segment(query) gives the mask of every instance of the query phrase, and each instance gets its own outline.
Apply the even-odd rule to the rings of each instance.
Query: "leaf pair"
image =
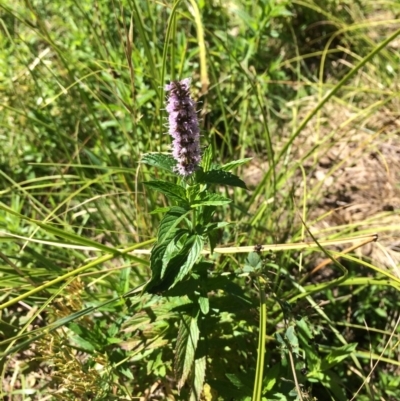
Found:
[[[165,215],[159,227],[157,243],[153,249],[150,258],[152,273],[152,278],[144,289],[151,293],[155,293],[167,290],[186,277],[190,272],[199,257],[204,246],[204,242],[203,237],[186,229],[178,228],[178,226],[187,216],[190,210],[180,207],[172,207]]]

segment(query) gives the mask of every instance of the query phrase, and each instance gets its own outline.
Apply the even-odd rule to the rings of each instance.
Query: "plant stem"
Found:
[[[262,392],[263,376],[264,365],[266,348],[265,347],[267,316],[266,301],[265,288],[259,276],[258,280],[260,297],[260,309],[259,330],[258,353],[255,380],[252,401],[261,401]]]

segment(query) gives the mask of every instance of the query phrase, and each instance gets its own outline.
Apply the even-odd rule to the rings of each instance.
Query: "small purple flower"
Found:
[[[169,115],[169,134],[173,137],[172,152],[173,157],[177,162],[176,171],[183,176],[189,176],[197,169],[201,160],[200,143],[200,133],[198,120],[195,108],[196,103],[190,98],[190,79],[188,78],[179,81],[173,81],[165,86],[165,90],[169,92],[166,109]]]

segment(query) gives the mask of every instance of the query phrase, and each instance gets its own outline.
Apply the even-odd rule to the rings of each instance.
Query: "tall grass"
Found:
[[[2,93],[0,135],[0,236],[2,396],[13,400],[44,399],[96,400],[125,399],[188,399],[196,383],[188,381],[179,393],[173,364],[178,322],[191,293],[149,296],[141,291],[150,276],[149,253],[167,200],[141,185],[153,177],[169,179],[164,172],[139,163],[144,153],[170,151],[164,108],[164,83],[191,76],[199,106],[204,146],[211,144],[214,162],[223,163],[251,156],[252,161],[234,171],[246,180],[249,191],[237,188],[224,191],[233,204],[218,209],[214,219],[231,223],[218,233],[217,246],[228,250],[210,255],[210,312],[203,322],[206,368],[201,400],[251,399],[366,400],[400,398],[398,351],[400,282],[396,243],[399,231],[397,182],[399,169],[384,146],[398,147],[399,63],[399,4],[393,2],[301,1],[192,1],[160,2],[140,0],[96,1],[3,1],[0,7],[0,89]],[[365,178],[362,185],[351,182],[353,174],[367,174],[366,155],[381,161],[385,172],[381,188]],[[235,247],[251,251],[257,243],[264,245],[259,271],[248,271],[249,261]],[[348,206],[347,184],[357,193],[372,194]],[[362,218],[342,214],[343,210],[367,210]],[[381,241],[370,245],[376,233]],[[378,207],[366,209],[368,202]]]

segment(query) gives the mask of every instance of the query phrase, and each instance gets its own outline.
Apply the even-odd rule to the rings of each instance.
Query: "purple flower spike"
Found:
[[[166,109],[169,115],[169,134],[173,137],[172,151],[172,155],[177,162],[176,171],[183,176],[189,176],[197,169],[201,160],[200,143],[200,136],[199,125],[195,107],[195,103],[190,96],[190,79],[188,78],[179,81],[173,81],[165,86],[165,90],[169,92]]]

